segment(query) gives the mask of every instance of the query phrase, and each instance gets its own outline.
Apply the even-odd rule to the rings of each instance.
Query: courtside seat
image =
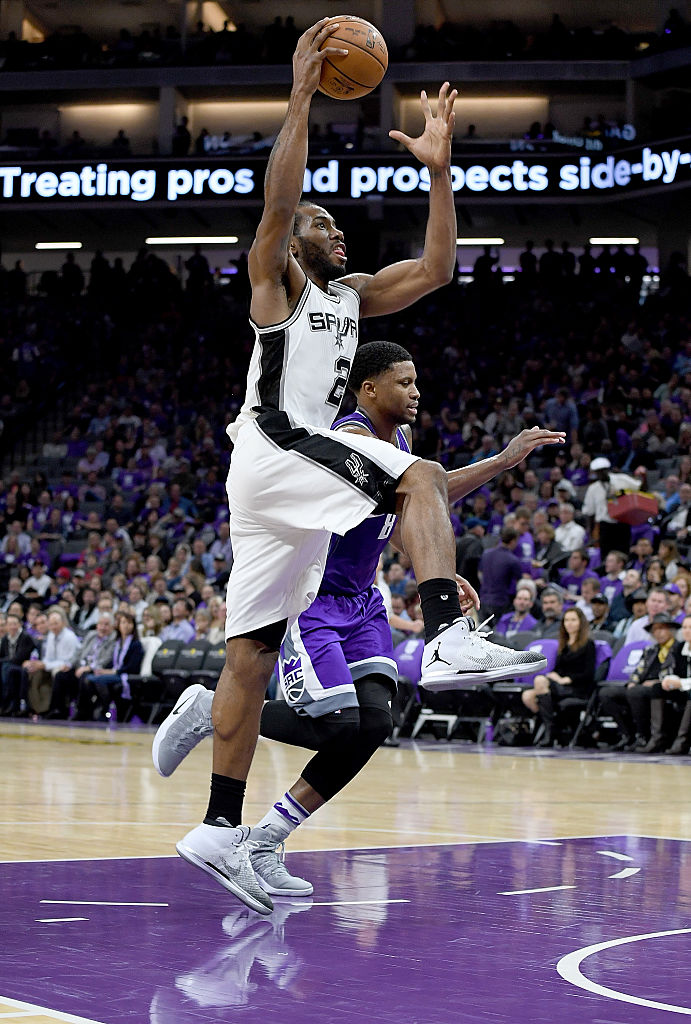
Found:
[[[171,708],[184,689],[196,680],[198,674],[201,669],[210,647],[208,641],[199,640],[190,642],[181,647],[174,664],[170,667],[161,669],[160,674],[165,684],[162,700],[163,705],[171,704]]]
[[[161,642],[159,638],[143,638],[159,640],[151,660],[149,673],[130,676],[129,680],[135,708],[148,709],[147,724],[151,724],[161,709],[163,696],[165,689],[164,672],[173,668],[177,660],[180,651],[186,645],[180,640],[170,640]],[[142,670],[145,666],[146,656],[142,663]]]
[[[418,685],[422,669],[422,657],[424,649],[424,638],[413,638],[405,640],[398,644],[394,650],[394,659],[397,665],[399,686],[398,690],[399,720],[395,725],[392,736],[395,741],[402,731],[407,731],[410,726],[414,727],[422,702]]]
[[[210,646],[207,651],[200,669],[194,672],[194,677],[195,681],[203,683],[208,688],[214,690],[226,661],[226,648],[225,644],[217,644],[219,645]]]

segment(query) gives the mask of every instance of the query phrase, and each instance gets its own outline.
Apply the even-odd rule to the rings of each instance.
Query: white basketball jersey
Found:
[[[354,289],[339,281],[329,283],[326,293],[308,279],[291,316],[280,324],[260,328],[251,321],[255,334],[255,343],[250,363],[245,401],[237,418],[226,430],[233,443],[243,423],[256,416],[259,409],[276,409],[286,412],[293,424],[328,428],[336,417],[344,395],[352,361],[357,346],[360,297]]]

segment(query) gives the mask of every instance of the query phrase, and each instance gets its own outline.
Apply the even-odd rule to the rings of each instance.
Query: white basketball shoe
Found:
[[[247,826],[231,827],[226,821],[225,825],[216,826],[203,823],[192,830],[176,844],[177,853],[189,863],[196,866],[216,880],[251,909],[262,915],[269,915],[273,909],[272,900],[259,883],[251,864],[251,848],[248,838],[251,829]]]
[[[270,825],[263,828],[255,826],[251,831],[248,841],[251,864],[262,888],[271,895],[278,896],[307,897],[313,894],[313,886],[309,881],[290,873],[285,864],[283,842],[272,835]]]
[[[201,684],[194,684],[184,690],[171,712],[159,727],[153,740],[152,755],[154,766],[160,775],[167,777],[171,775],[191,750],[204,738],[213,734],[211,707],[214,694]]]
[[[483,630],[489,619],[476,627],[473,618],[463,616],[442,631],[424,647],[420,685],[428,691],[451,690],[461,688],[467,683],[486,682],[533,674],[546,668],[548,660],[541,654],[530,651],[516,651],[490,642],[487,637],[491,631]]]

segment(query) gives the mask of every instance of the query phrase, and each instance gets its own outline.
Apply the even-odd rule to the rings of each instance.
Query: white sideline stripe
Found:
[[[43,1006],[14,999],[0,994],[0,1003],[9,1005],[21,1010],[31,1011],[29,1014],[21,1014],[21,1016],[34,1016],[38,1014],[49,1017],[55,1020],[65,1022],[68,1024],[103,1024],[103,1022],[96,1021],[92,1019],[66,1013]],[[18,1014],[14,1013],[9,1015],[2,1015],[17,1018]]]
[[[88,921],[89,919],[85,917],[72,917],[68,918],[44,919],[36,919],[36,923],[54,923],[69,922],[84,921]]]
[[[575,885],[562,885],[557,886],[510,891],[501,892],[497,895],[519,895],[558,891],[577,888]]]
[[[559,846],[562,845],[562,841],[540,840],[523,840],[527,843],[533,845]]]
[[[595,852],[600,855],[613,858],[619,860],[632,862],[634,858],[624,854],[614,851],[600,850]]]
[[[628,867],[608,877],[611,879],[623,879],[634,875],[641,871],[641,867]]]
[[[691,928],[681,929],[629,936],[592,945],[565,955],[557,963],[557,971],[564,980],[591,993],[619,1001],[691,1016],[691,1008],[650,1000],[614,990],[598,984],[585,977],[580,971],[581,962],[592,955],[607,949],[634,942],[657,938],[690,933]]]
[[[105,901],[62,900],[55,900],[45,899],[40,901],[41,904],[75,905],[86,906],[125,906],[168,907],[169,903],[141,902],[127,902]]]
[[[411,900],[403,899],[387,899],[383,900],[365,900],[343,901],[321,902],[313,902],[310,906],[338,906],[361,905],[372,905],[409,903]]]

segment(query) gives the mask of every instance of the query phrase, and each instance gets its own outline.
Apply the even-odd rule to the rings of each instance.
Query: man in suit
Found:
[[[18,614],[10,613],[7,616],[7,632],[0,642],[0,682],[1,686],[0,707],[0,714],[5,715],[17,712],[22,672],[22,663],[31,658],[31,654],[36,648],[34,641],[23,628],[22,619]]]

